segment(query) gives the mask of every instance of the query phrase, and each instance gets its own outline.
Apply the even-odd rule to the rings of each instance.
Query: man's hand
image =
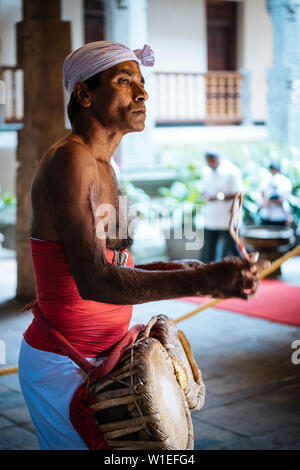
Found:
[[[260,280],[260,274],[262,270],[270,266],[270,261],[263,261],[255,262],[255,254],[250,255],[250,261],[237,257],[227,257],[220,261],[207,264],[207,287],[206,285],[207,294],[215,298],[239,298],[247,300],[256,297]]]

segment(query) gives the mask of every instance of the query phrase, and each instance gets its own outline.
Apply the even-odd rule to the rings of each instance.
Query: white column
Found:
[[[106,39],[112,40],[126,45],[132,49],[142,49],[147,42],[147,0],[108,0],[106,3]],[[130,168],[135,169],[153,165],[154,157],[151,142],[151,135],[154,124],[153,103],[151,96],[152,84],[152,68],[141,66],[141,70],[146,82],[145,88],[149,94],[149,99],[146,104],[147,110],[146,126],[143,132],[128,134],[124,136],[115,156],[116,160],[122,169],[126,169]]]
[[[273,27],[273,66],[269,69],[268,78],[269,87],[268,100],[268,124],[271,136],[274,140],[286,142],[290,145],[294,145],[300,148],[300,135],[299,131],[300,113],[300,50],[299,46],[300,42],[300,0],[267,0],[267,7],[272,19]]]

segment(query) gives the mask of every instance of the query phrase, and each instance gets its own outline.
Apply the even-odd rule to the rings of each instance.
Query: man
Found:
[[[260,210],[261,224],[266,225],[273,225],[284,226],[291,222],[292,218],[288,200],[292,189],[292,185],[288,178],[281,173],[281,168],[279,163],[274,162],[269,165],[270,176],[263,181],[260,186],[260,190],[259,201],[261,208]]]
[[[207,202],[205,206],[204,253],[204,258],[205,262],[210,262],[217,259],[217,249],[219,242],[223,243],[223,250],[221,258],[228,255],[240,256],[237,246],[231,237],[228,229],[230,214],[230,210],[235,193],[242,191],[242,182],[240,173],[237,167],[228,161],[221,159],[219,155],[214,151],[208,151],[205,153],[206,165],[203,170],[202,182],[203,190],[203,195]]]
[[[106,357],[127,332],[133,305],[150,301],[208,294],[217,297],[238,297],[246,299],[256,294],[259,281],[259,272],[263,266],[237,258],[207,265],[194,261],[152,264],[134,267],[129,251],[132,241],[130,236],[121,236],[120,229],[125,215],[119,208],[119,190],[111,163],[111,158],[122,137],[127,133],[143,131],[145,123],[147,94],[139,65],[154,65],[153,51],[147,46],[134,52],[120,44],[109,41],[101,41],[85,45],[68,56],[64,63],[64,84],[71,97],[67,111],[73,128],[70,134],[50,147],[41,160],[32,183],[32,205],[31,248],[36,280],[38,305],[41,314],[88,360]],[[74,363],[59,352],[42,327],[36,317],[25,334],[20,354],[19,374],[22,390],[36,429],[40,449],[87,449],[84,443],[71,424],[69,414],[69,404],[76,389],[83,379]],[[111,229],[116,226],[116,233]]]

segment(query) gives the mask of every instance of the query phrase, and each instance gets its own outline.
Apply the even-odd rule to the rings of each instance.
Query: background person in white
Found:
[[[291,195],[292,185],[289,179],[281,173],[280,163],[274,163],[269,164],[270,175],[261,183],[260,188],[259,202],[261,207],[260,211],[261,223],[264,225],[275,225],[284,226],[291,222],[292,218],[288,198]]]
[[[217,245],[222,242],[222,250],[220,258],[230,255],[240,256],[240,253],[228,230],[230,214],[230,210],[235,193],[243,191],[242,179],[239,169],[229,161],[222,159],[216,152],[210,151],[205,152],[206,164],[203,169],[203,175],[202,179],[203,189],[203,196],[206,200],[205,208],[204,237],[204,246],[203,261],[207,263],[217,259]]]

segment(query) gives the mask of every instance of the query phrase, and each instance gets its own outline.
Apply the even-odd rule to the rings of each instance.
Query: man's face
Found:
[[[219,163],[219,158],[215,156],[211,155],[206,155],[206,162],[209,167],[214,170],[218,167]]]
[[[148,98],[148,94],[144,89],[144,79],[141,73],[139,65],[134,61],[126,61],[115,66],[101,73],[100,85],[93,93],[93,109],[96,116],[103,126],[111,128],[112,130],[121,131],[125,134],[131,132],[142,131],[145,126],[146,111],[145,102]]]

